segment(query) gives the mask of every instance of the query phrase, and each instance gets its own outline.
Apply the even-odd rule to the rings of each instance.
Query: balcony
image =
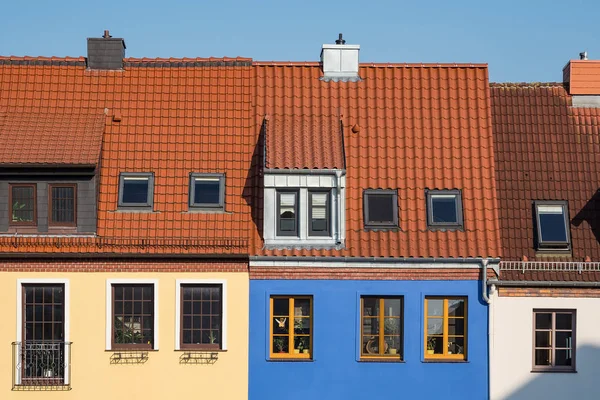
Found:
[[[13,368],[13,381],[12,390],[70,390],[70,368],[71,342],[30,341],[26,342],[12,342]]]

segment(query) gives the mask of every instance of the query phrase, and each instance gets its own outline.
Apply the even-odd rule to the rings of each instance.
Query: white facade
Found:
[[[498,291],[492,289],[491,293],[489,338],[490,364],[490,396],[492,400],[532,400],[536,399],[553,400],[600,400],[600,324],[600,298],[506,297],[498,297]],[[532,372],[533,356],[533,309],[576,309],[576,325],[575,334],[576,352],[575,356],[576,372]]]

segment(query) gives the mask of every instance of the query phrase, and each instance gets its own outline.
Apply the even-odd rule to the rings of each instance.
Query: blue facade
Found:
[[[250,280],[249,400],[362,399],[486,399],[488,395],[487,305],[480,298],[480,281],[384,281],[322,280]],[[360,361],[360,299],[361,295],[404,296],[404,362],[372,362]],[[269,298],[273,295],[313,295],[313,357],[311,361],[272,361],[269,356]],[[468,298],[467,328],[467,362],[424,362],[424,296],[464,296]]]

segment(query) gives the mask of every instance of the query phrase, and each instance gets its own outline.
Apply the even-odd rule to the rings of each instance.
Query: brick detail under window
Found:
[[[451,269],[447,268],[429,269],[404,269],[382,268],[326,268],[320,267],[306,268],[296,267],[292,268],[286,267],[250,267],[250,279],[276,279],[321,280],[329,279],[344,280],[476,280],[480,279],[481,269]]]
[[[243,262],[217,262],[208,260],[204,262],[175,260],[152,260],[144,261],[116,260],[112,259],[102,260],[91,260],[82,259],[78,260],[36,260],[0,262],[0,272],[108,272],[112,273],[125,272],[226,272],[248,273],[247,263]]]
[[[498,290],[498,297],[556,297],[579,298],[600,298],[600,288],[525,288],[501,287]]]

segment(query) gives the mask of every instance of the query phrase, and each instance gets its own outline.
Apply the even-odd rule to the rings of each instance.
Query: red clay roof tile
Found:
[[[378,257],[455,257],[500,256],[500,248],[495,187],[487,67],[483,65],[360,64],[361,82],[324,82],[319,79],[322,73],[318,63],[275,63],[255,62],[256,98],[255,132],[260,133],[264,115],[309,116],[320,122],[310,122],[318,127],[329,123],[331,116],[340,116],[344,132],[344,147],[346,159],[346,247],[342,250],[264,250],[260,231],[262,224],[262,199],[260,193],[255,195],[253,218],[257,228],[254,238],[254,253],[260,255]],[[425,188],[457,188],[462,189],[465,231],[445,232],[428,230],[425,205]],[[368,188],[389,188],[398,190],[400,231],[395,232],[364,231],[362,192]],[[254,184],[260,185],[260,154],[255,152]],[[305,146],[300,160],[310,160],[313,156]],[[360,130],[353,134],[351,127],[360,125]]]
[[[105,124],[105,114],[74,113],[60,114],[53,112],[27,112],[11,111],[0,113],[0,166],[32,165],[49,166],[96,166],[99,160],[103,133]]]
[[[548,259],[542,254],[537,254],[534,245],[534,221],[532,215],[532,200],[567,200],[569,209],[572,255],[548,260],[583,261],[587,256],[593,261],[600,261],[599,231],[600,199],[598,177],[600,173],[600,108],[572,108],[572,100],[561,83],[514,84],[491,84],[492,115],[494,134],[497,188],[500,211],[500,223],[503,252],[507,260],[521,260],[525,255],[529,260]],[[511,280],[520,275],[510,275]]]

